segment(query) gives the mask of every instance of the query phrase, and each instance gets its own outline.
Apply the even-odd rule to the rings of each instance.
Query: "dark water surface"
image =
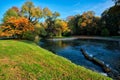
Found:
[[[80,50],[80,48],[82,48],[86,50],[88,54],[94,56],[100,60],[104,62],[105,62],[105,64],[109,65],[112,69],[117,70],[120,74],[120,41],[115,41],[99,40],[91,40],[78,39],[74,40],[58,40],[54,41],[50,40],[45,40],[47,41],[44,40],[40,42],[40,46],[57,54],[58,55],[62,56],[70,60],[74,63],[78,65],[83,66],[92,70],[99,72],[103,72],[102,68],[89,61],[85,59]]]

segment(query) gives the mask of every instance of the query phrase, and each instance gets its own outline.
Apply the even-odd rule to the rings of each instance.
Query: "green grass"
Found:
[[[41,48],[35,44],[29,41],[25,41],[9,40],[1,40],[0,43],[0,80],[111,80],[111,79],[100,74],[92,71],[80,66],[78,66],[72,63],[68,60],[62,57],[55,55],[52,53],[42,48]]]

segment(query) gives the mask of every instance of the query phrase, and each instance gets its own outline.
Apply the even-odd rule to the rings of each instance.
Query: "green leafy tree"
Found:
[[[104,28],[101,32],[101,35],[104,36],[109,36],[109,32],[108,29]]]
[[[71,34],[74,35],[79,35],[80,33],[80,27],[78,26],[80,22],[79,22],[81,18],[81,14],[80,16],[79,14],[74,16],[70,16],[66,19],[68,20],[68,25],[71,30]]]
[[[115,2],[115,5],[120,5],[119,2],[120,4],[120,0],[111,0]]]
[[[101,22],[102,28],[107,28],[109,31],[111,36],[113,36],[120,35],[120,14],[119,16],[120,12],[120,6],[119,5],[115,5],[110,8],[104,11],[102,14]]]
[[[19,17],[19,9],[17,7],[13,7],[9,9],[5,12],[2,22],[3,20],[3,23],[7,21],[10,17],[17,17],[15,18]]]

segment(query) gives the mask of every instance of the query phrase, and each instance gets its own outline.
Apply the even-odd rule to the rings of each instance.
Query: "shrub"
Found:
[[[35,34],[33,32],[29,31],[24,33],[22,38],[27,40],[34,41],[35,37]]]
[[[64,31],[63,36],[71,36],[71,32],[65,32]]]
[[[40,40],[40,39],[39,35],[38,35],[33,32],[30,31],[25,33],[24,32],[23,39],[33,41],[38,44],[38,43]]]
[[[109,36],[109,32],[107,28],[105,28],[101,31],[101,35],[104,36]]]

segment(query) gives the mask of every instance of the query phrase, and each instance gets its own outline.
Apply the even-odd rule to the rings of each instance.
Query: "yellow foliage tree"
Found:
[[[62,35],[62,33],[67,32],[71,31],[70,30],[68,26],[67,22],[66,22],[62,20],[56,20],[55,25],[55,27],[57,31],[59,34],[58,36],[61,37]]]

